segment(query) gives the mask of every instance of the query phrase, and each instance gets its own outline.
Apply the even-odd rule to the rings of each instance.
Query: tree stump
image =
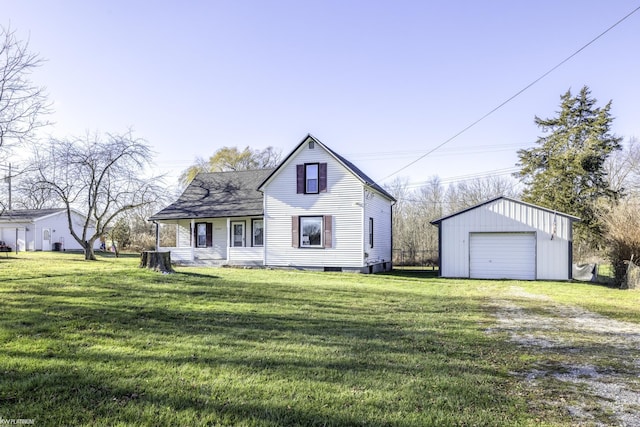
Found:
[[[146,268],[165,273],[173,273],[174,271],[171,264],[170,252],[147,251],[142,251],[141,256],[139,268]]]

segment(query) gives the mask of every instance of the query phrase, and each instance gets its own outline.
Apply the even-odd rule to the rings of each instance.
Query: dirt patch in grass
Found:
[[[631,426],[640,425],[640,328],[637,324],[611,319],[576,306],[559,304],[544,295],[532,294],[515,285],[510,290],[509,294],[493,300],[498,325],[487,332],[492,333],[506,333],[512,341],[522,346],[534,362],[534,367],[528,371],[513,373],[523,378],[527,387],[536,394],[547,395],[545,405],[552,409],[564,411],[572,419],[572,424],[601,426],[610,425]]]

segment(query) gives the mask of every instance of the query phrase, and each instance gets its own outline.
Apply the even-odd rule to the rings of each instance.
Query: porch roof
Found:
[[[208,218],[220,218],[263,215],[263,193],[257,190],[258,186],[272,173],[273,169],[262,169],[258,170],[223,172],[199,173],[175,202],[150,217],[149,220],[170,220]]]

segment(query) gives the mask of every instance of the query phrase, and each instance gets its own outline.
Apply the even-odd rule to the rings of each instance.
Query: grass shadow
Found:
[[[415,268],[406,268],[398,269],[394,268],[391,272],[378,273],[383,276],[405,277],[425,279],[435,278],[439,278],[439,270],[430,270]]]

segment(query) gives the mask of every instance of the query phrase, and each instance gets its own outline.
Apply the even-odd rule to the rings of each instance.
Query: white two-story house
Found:
[[[202,173],[197,176],[176,202],[152,216],[151,221],[176,226],[176,247],[166,248],[158,246],[158,250],[170,250],[173,262],[210,262],[232,265],[248,265],[371,273],[390,270],[392,266],[392,207],[395,201],[391,195],[350,162],[309,134],[275,169],[234,172]]]

